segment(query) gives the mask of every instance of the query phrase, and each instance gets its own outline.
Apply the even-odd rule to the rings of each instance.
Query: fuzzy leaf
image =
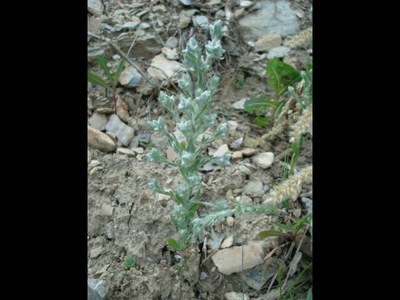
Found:
[[[277,58],[274,58],[267,63],[266,69],[269,81],[271,85],[275,91],[275,97],[282,95],[287,90],[288,86],[292,85],[297,82],[301,80],[301,76],[300,72],[295,69],[291,66],[281,61]]]

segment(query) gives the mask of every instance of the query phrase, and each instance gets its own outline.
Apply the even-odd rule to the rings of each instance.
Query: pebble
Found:
[[[288,55],[291,50],[290,48],[282,46],[281,46],[274,48],[270,50],[267,56],[268,59],[272,59],[276,57],[279,58],[283,57],[287,55]]]
[[[249,296],[246,294],[234,292],[233,291],[231,292],[225,293],[225,295],[224,295],[226,300],[250,300]]]
[[[101,151],[110,152],[114,151],[117,147],[113,140],[108,136],[104,133],[96,129],[89,126],[88,127],[88,145],[94,148],[101,150]]]
[[[271,166],[274,160],[274,154],[271,152],[262,152],[264,153],[260,153],[253,157],[252,158],[252,162],[253,162],[259,167],[263,169],[265,169]]]
[[[172,49],[177,47],[178,45],[178,39],[175,37],[172,36],[168,38],[165,45],[170,48]]]
[[[194,24],[202,29],[208,29],[209,27],[209,22],[207,16],[197,15],[192,17],[192,20]]]
[[[118,139],[124,146],[128,146],[134,136],[134,131],[133,129],[122,122],[117,115],[113,114],[110,118],[109,122],[106,126],[106,130],[107,130],[114,134]]]
[[[106,130],[105,129],[106,125],[108,122],[107,117],[103,114],[95,113],[89,118],[88,122],[90,126],[100,131]]]
[[[227,144],[222,144],[224,145],[221,145],[213,155],[213,157],[222,157],[225,153],[229,152],[229,148]]]
[[[234,218],[232,216],[228,216],[226,219],[227,226],[232,227],[234,224]]]
[[[88,0],[87,4],[88,6],[88,11],[94,15],[99,16],[101,16],[103,12],[104,8],[104,7],[101,0]]]
[[[129,157],[134,157],[135,155],[134,151],[131,150],[126,148],[119,147],[118,149],[117,147],[116,153],[119,154],[127,155]]]
[[[242,153],[244,157],[248,157],[253,156],[256,152],[257,150],[253,148],[246,148],[242,150],[241,149],[241,153]]]
[[[252,241],[249,245],[237,246],[225,249],[220,250],[212,256],[212,260],[217,267],[219,272],[225,275],[228,275],[252,268],[257,265],[263,262],[264,253],[262,246]]]
[[[280,46],[282,42],[281,36],[279,34],[271,33],[264,36],[258,40],[257,41],[254,45],[255,51],[260,52],[266,52],[270,51],[270,50]]]
[[[234,237],[232,236],[228,236],[230,237],[225,238],[223,242],[220,247],[222,249],[228,248],[232,246],[234,241]]]

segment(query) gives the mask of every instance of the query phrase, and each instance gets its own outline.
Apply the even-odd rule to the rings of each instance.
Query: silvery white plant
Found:
[[[214,61],[221,60],[224,52],[220,42],[222,37],[221,22],[217,21],[214,25],[210,26],[211,39],[205,47],[205,58],[195,38],[190,39],[183,53],[183,62],[188,72],[177,82],[181,92],[177,100],[175,96],[170,96],[163,92],[159,94],[158,100],[169,113],[175,122],[178,130],[172,133],[168,130],[165,120],[161,117],[156,120],[148,122],[150,129],[166,136],[177,157],[176,161],[169,161],[157,148],[152,148],[147,157],[151,161],[164,163],[174,168],[178,169],[183,179],[183,183],[173,191],[168,191],[154,179],[150,183],[151,188],[156,192],[170,196],[175,202],[174,210],[175,214],[171,219],[176,228],[179,235],[178,241],[171,238],[167,239],[168,244],[175,249],[184,250],[192,243],[195,235],[194,226],[198,227],[198,222],[193,222],[197,215],[196,211],[201,203],[200,198],[203,176],[197,169],[207,163],[211,162],[221,166],[228,166],[230,162],[230,152],[220,157],[207,158],[202,155],[203,150],[211,143],[226,133],[228,127],[227,123],[219,124],[212,135],[205,135],[206,131],[215,126],[217,115],[208,113],[218,90],[220,78],[215,75],[211,76],[211,68]]]

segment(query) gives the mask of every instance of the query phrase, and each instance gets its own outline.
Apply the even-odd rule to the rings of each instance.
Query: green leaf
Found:
[[[94,84],[100,85],[101,86],[107,89],[111,89],[111,87],[100,77],[96,74],[92,72],[88,72],[88,80]]]
[[[116,69],[116,71],[114,75],[113,82],[113,89],[115,89],[118,82],[121,74],[124,68],[125,61],[122,57]]]
[[[255,124],[259,126],[264,128],[268,127],[269,123],[269,118],[267,117],[256,117],[255,120]]]
[[[301,76],[300,72],[295,69],[291,66],[281,61],[277,58],[274,58],[267,63],[266,69],[269,81],[271,85],[275,91],[275,96],[277,97],[282,95],[287,90],[288,86],[292,85],[297,82],[301,80]]]
[[[280,236],[285,235],[287,234],[278,231],[274,231],[268,230],[267,231],[263,231],[259,233],[258,232],[258,237],[261,238],[265,238],[275,236]]]
[[[265,113],[265,112],[269,107],[276,108],[279,104],[279,102],[272,102],[270,98],[266,99],[263,95],[259,97],[250,97],[250,99],[245,102],[244,109],[247,112],[252,114],[259,113]]]
[[[110,70],[105,59],[101,54],[99,57],[98,55],[98,63],[101,68],[102,68],[106,75],[111,85],[113,82],[113,78]]]
[[[175,240],[171,238],[167,238],[167,242],[169,246],[171,246],[174,250],[178,250],[180,247],[179,248],[179,243]]]

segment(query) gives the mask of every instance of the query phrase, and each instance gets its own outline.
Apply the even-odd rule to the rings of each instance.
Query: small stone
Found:
[[[107,125],[106,126],[106,130],[107,130],[114,134],[118,139],[124,146],[128,146],[134,135],[134,129],[130,127],[125,124],[119,119],[117,115],[113,114],[114,115],[111,115],[110,119]]]
[[[229,227],[232,227],[234,224],[234,218],[230,216],[229,215],[226,219],[226,222]]]
[[[274,160],[274,154],[271,152],[262,152],[264,153],[260,153],[253,157],[252,156],[252,161],[259,167],[263,169],[265,169],[271,166]]]
[[[237,19],[241,17],[241,15],[242,17],[245,11],[245,8],[241,8],[234,11],[234,18]]]
[[[166,150],[166,153],[167,159],[171,161],[175,161],[177,158],[177,157],[172,147],[168,146]]]
[[[123,102],[120,96],[117,97],[116,106],[116,112],[117,116],[121,118],[122,121],[127,122],[128,122],[129,116],[129,114],[128,109],[129,109],[127,104]]]
[[[229,135],[233,135],[238,127],[239,125],[240,124],[236,121],[231,120],[229,121],[228,122],[228,126],[229,130],[228,128]]]
[[[99,19],[95,17],[90,17],[88,21],[88,30],[90,33],[97,34],[97,35],[100,34],[101,28],[101,23]]]
[[[251,198],[245,195],[241,195],[243,196],[240,196],[239,201],[244,204],[252,204],[253,202]]]
[[[117,147],[113,140],[108,136],[104,133],[100,131],[89,126],[88,127],[88,145],[105,152],[110,152],[114,151]]]
[[[234,292],[233,291],[231,292],[225,293],[225,295],[224,295],[226,300],[250,300],[249,296],[246,294]]]
[[[248,99],[249,98],[244,98],[240,100],[239,100],[232,104],[232,107],[235,109],[240,110],[244,110],[244,107],[245,103]]]
[[[259,179],[252,179],[254,180],[250,180],[243,188],[243,192],[246,194],[248,194],[254,197],[261,196],[263,196],[262,195],[264,191],[264,187],[262,181]]]
[[[228,248],[232,246],[234,241],[234,237],[232,236],[228,236],[230,237],[225,238],[223,242],[220,247],[221,248],[223,249]]]
[[[90,258],[95,259],[97,258],[102,254],[103,250],[102,246],[98,246],[100,247],[95,248],[90,251]]]
[[[153,9],[153,12],[159,13],[166,12],[166,8],[165,6],[161,4],[162,5],[157,5],[153,6],[152,11]]]
[[[191,17],[190,17],[186,15],[182,15],[182,13],[179,19],[179,25],[178,23],[179,28],[183,29],[188,27],[191,21]]]
[[[141,23],[141,19],[137,16],[132,16],[131,19],[132,22],[139,24]]]
[[[244,270],[250,269],[257,265],[262,263],[263,261],[264,254],[262,246],[254,242],[252,242],[248,245],[231,247],[231,248],[220,250],[212,256],[212,260],[217,267],[219,272],[225,275],[229,275],[233,273],[240,272]]]
[[[88,296],[88,300],[104,300],[108,291],[108,286],[107,286],[105,281],[100,279],[90,279],[92,278],[88,279],[88,295],[92,294],[90,295],[92,296]]]
[[[180,3],[187,6],[192,4],[192,0],[179,0]]]
[[[204,280],[208,277],[207,273],[203,272],[201,272],[200,276],[200,280]]]
[[[106,125],[108,121],[106,116],[103,114],[95,113],[89,118],[88,122],[90,126],[96,129],[101,131],[105,130]]]
[[[241,170],[239,171],[247,175],[251,175],[252,171],[247,167],[244,165],[239,165],[238,169]]]
[[[291,50],[290,48],[282,46],[281,46],[274,48],[270,50],[267,56],[268,59],[272,59],[276,57],[278,58],[283,57],[287,55],[288,55]]]
[[[209,6],[216,5],[221,3],[221,0],[209,0],[211,1],[207,2],[208,7]]]
[[[162,81],[167,80],[172,77],[176,78],[179,77],[179,73],[186,70],[185,69],[181,64],[176,61],[173,61],[168,59],[163,55],[165,54],[160,54],[156,56],[155,56],[152,61],[150,66],[147,71],[148,71],[149,75]]]
[[[293,212],[293,216],[296,218],[300,218],[300,217],[302,213],[300,208],[298,209],[294,209]]]
[[[253,2],[252,1],[248,1],[244,0],[246,1],[240,1],[240,6],[243,7],[249,7],[253,5]]]
[[[89,173],[90,176],[94,175],[96,172],[104,168],[100,166],[96,166],[98,167],[94,167]]]
[[[202,29],[208,29],[209,27],[209,22],[207,16],[197,15],[192,17],[192,20],[194,24]]]
[[[101,163],[97,160],[93,160],[89,163],[88,168],[90,169],[101,165]]]
[[[88,0],[88,11],[93,14],[97,16],[101,16],[103,12],[104,8],[104,7],[101,0]]]
[[[103,215],[111,217],[113,214],[114,207],[111,206],[111,205],[104,203],[103,203],[101,208],[101,212]]]
[[[278,47],[281,45],[282,41],[280,34],[270,33],[259,39],[254,45],[255,51],[260,52],[267,52],[274,48]]]
[[[125,148],[119,147],[118,149],[117,147],[116,153],[119,154],[127,155],[129,157],[134,157],[135,155],[135,154],[132,150]]]
[[[146,29],[151,27],[152,26],[148,23],[144,22],[142,23],[138,26],[142,29]]]
[[[98,108],[97,110],[96,108],[96,113],[103,114],[107,115],[112,114],[116,111],[115,110],[111,108]]]
[[[170,60],[177,60],[179,58],[178,53],[176,49],[172,49],[168,47],[163,47],[162,49],[162,53]]]
[[[241,137],[230,144],[230,148],[233,149],[237,150],[240,149],[243,142],[243,137]]]
[[[168,47],[172,49],[177,47],[178,45],[178,39],[175,37],[172,36],[168,38],[165,44]]]
[[[242,159],[243,157],[243,155],[241,151],[237,151],[233,152],[231,159],[234,160]]]
[[[129,22],[127,22],[122,25],[123,30],[124,29],[128,29],[132,30],[136,28],[139,24],[139,23],[131,21]]]
[[[250,148],[255,148],[260,145],[260,140],[261,139],[257,138],[246,137],[243,143],[244,146]]]
[[[253,156],[256,152],[258,150],[251,148],[246,148],[240,151],[243,155],[244,157],[248,157]]]
[[[119,79],[119,83],[124,86],[126,86],[129,88],[134,87],[140,85],[140,84],[142,77],[137,71],[137,70],[130,65],[128,66],[127,66],[121,74]]]
[[[132,151],[137,154],[142,154],[144,153],[144,149],[141,147],[135,147],[130,149],[132,150]]]
[[[108,222],[110,223],[105,224],[104,229],[105,236],[106,238],[112,240],[110,239],[114,239],[114,227],[113,222]]]
[[[226,194],[226,199],[229,201],[233,200],[234,198],[232,189],[229,189]]]
[[[213,157],[222,157],[225,153],[229,152],[229,149],[227,144],[222,144],[224,145],[221,145],[218,149],[213,155]]]

